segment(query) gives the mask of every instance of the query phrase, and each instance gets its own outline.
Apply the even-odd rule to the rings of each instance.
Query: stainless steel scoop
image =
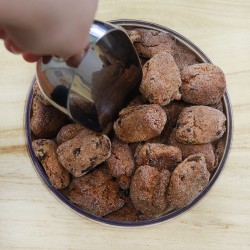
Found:
[[[102,131],[115,119],[120,109],[122,109],[138,89],[140,83],[142,78],[142,70],[140,61],[132,43],[122,28],[106,22],[94,21],[90,29],[90,47],[77,69],[68,66],[64,60],[54,57],[46,65],[40,60],[37,64],[37,72],[36,72],[38,83],[42,92],[52,105],[66,114],[75,121],[96,131]]]

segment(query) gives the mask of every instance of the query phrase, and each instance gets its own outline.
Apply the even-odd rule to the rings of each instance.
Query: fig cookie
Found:
[[[118,183],[113,180],[108,170],[101,165],[98,169],[81,177],[73,179],[69,187],[69,194],[68,198],[74,203],[86,211],[97,216],[101,217],[106,215],[121,208],[126,203],[120,196],[119,191],[119,187]]]
[[[180,149],[176,147],[158,143],[147,143],[140,147],[136,150],[136,152],[134,158],[137,166],[148,165],[156,167],[160,170],[166,169],[172,172],[177,165],[182,161],[182,153]]]
[[[99,136],[94,134],[86,135],[84,130],[83,134],[80,132],[77,136],[70,140],[58,146],[57,152],[59,160],[64,167],[75,177],[79,177],[85,174],[91,170],[99,164],[105,161],[110,156],[111,152],[111,143],[109,139],[106,135],[101,135]]]
[[[116,135],[120,140],[127,143],[131,143],[136,142],[145,141],[157,136],[161,133],[164,128],[167,118],[165,111],[158,105],[154,104],[149,105],[142,105],[134,106],[122,109],[119,114],[119,118],[115,122],[113,127]]]
[[[61,189],[65,188],[69,185],[70,179],[69,172],[65,169],[62,166],[58,160],[56,152],[57,148],[57,147],[56,143],[52,140],[44,139],[33,140],[32,145],[35,154],[41,163],[52,185],[57,189]]]
[[[186,102],[198,105],[210,105],[218,103],[222,97],[225,91],[226,87],[226,82],[224,74],[221,69],[217,66],[212,64],[206,63],[201,63],[186,67],[181,71],[181,75],[182,85],[180,89],[182,95],[182,99]]]
[[[134,162],[133,158],[132,153],[128,145],[128,144],[121,142],[117,139],[112,140],[111,149],[111,156],[106,160],[107,166],[110,171],[111,175],[116,178],[119,184],[122,189],[129,189],[130,185],[131,177],[133,173],[134,169]]]
[[[148,61],[143,67],[143,78],[139,89],[142,94],[150,103],[154,103],[163,106],[169,104],[173,100],[177,100],[181,99],[181,95],[179,91],[179,87],[181,86],[181,80],[179,70],[176,64],[172,55],[166,52],[162,52],[157,54]]]
[[[144,166],[140,166],[136,171],[132,179],[130,190],[130,193],[132,201],[137,210],[141,211],[144,215],[155,215],[161,213],[167,207],[166,192],[168,185],[170,176],[170,172],[167,170],[159,171],[157,168],[146,165]]]
[[[74,138],[80,131],[83,136],[84,130],[86,135],[92,134],[96,133],[91,130],[86,128],[81,125],[74,123],[70,124],[68,124],[61,128],[56,137],[56,140],[58,144],[59,145],[65,142]]]
[[[209,143],[219,139],[224,133],[226,129],[226,118],[224,114],[220,111],[216,109],[206,106],[192,106],[183,109],[179,116],[176,127],[176,138],[179,142],[187,144],[198,144]]]
[[[210,175],[207,169],[205,159],[202,154],[195,154],[197,155],[192,155],[188,157],[181,163],[176,167],[171,176],[167,193],[167,201],[170,207],[174,209],[181,208],[191,203],[202,191],[206,186],[208,184]]]
[[[36,137],[46,139],[50,139],[54,137],[55,137],[58,132],[68,121],[67,116],[62,113],[52,106],[50,105],[46,105],[42,102],[40,97],[36,96],[34,96],[32,104],[32,114],[31,118],[30,125],[31,130]]]
[[[127,32],[135,47],[139,55],[146,58],[150,58],[159,53],[163,51],[166,51],[172,54],[174,54],[173,46],[175,45],[175,40],[174,36],[169,33],[165,32],[162,32],[154,30],[138,28],[138,29],[131,30],[127,30]]]

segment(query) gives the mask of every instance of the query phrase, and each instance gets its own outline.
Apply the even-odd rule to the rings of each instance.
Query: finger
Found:
[[[28,62],[34,62],[38,61],[41,57],[42,56],[36,55],[35,55],[27,53],[23,53],[22,55],[25,61],[26,60]]]
[[[66,62],[68,66],[77,68],[81,62],[83,58],[86,54],[90,46],[89,44],[88,44],[85,49],[76,55],[70,57]]]
[[[13,42],[7,39],[5,39],[4,42],[6,49],[11,52],[15,54],[19,54],[23,52],[23,50],[22,50],[16,46]]]
[[[83,53],[80,53],[76,55],[69,58],[66,63],[67,63],[68,66],[72,67],[77,68],[82,60],[85,54],[85,52],[81,52]]]

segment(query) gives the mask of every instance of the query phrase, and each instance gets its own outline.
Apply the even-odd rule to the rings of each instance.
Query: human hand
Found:
[[[93,21],[97,5],[98,0],[48,0],[29,1],[25,0],[10,1],[0,0],[0,38],[4,39],[5,45],[8,50],[14,53],[22,53],[25,60],[32,62],[37,60],[42,56],[55,55],[65,59],[71,64],[76,65],[84,55],[89,43],[89,28]]]

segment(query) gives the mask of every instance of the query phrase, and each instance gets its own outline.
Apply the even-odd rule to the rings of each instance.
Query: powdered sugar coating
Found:
[[[58,158],[60,162],[70,173],[76,177],[79,177],[85,174],[91,170],[99,164],[103,162],[110,156],[111,152],[111,143],[109,139],[106,135],[96,135],[94,134],[86,135],[84,130],[83,134],[79,133],[76,137],[60,145],[57,150]]]
[[[119,114],[119,118],[115,121],[114,126],[114,130],[116,135],[120,140],[124,142],[129,143],[144,141],[148,140],[159,135],[162,131],[167,120],[167,117],[165,112],[160,106],[155,104],[149,105],[142,105],[134,106],[122,109]]]
[[[226,87],[226,82],[224,74],[221,69],[217,66],[212,64],[206,63],[201,63],[185,67],[181,72],[182,85],[180,89],[182,95],[182,99],[187,102],[198,105],[210,105],[218,103],[222,97],[225,91]]]
[[[156,30],[145,29],[141,28],[136,28],[138,29],[131,30],[127,30],[127,32],[130,38],[134,43],[134,45],[139,55],[143,57],[150,58],[159,53],[163,51],[166,51],[172,54],[174,53],[173,48],[175,44],[175,38],[169,33],[156,31]]]
[[[79,178],[74,179],[70,184],[69,189],[69,199],[81,208],[90,213],[101,217],[106,215],[122,207],[126,202],[120,197],[119,192],[119,187],[118,183],[113,180],[111,174],[102,166],[90,173]]]
[[[198,144],[209,143],[219,139],[224,133],[226,129],[225,122],[226,124],[226,118],[224,114],[220,111],[216,109],[206,106],[192,106],[190,107],[184,108],[179,116],[176,127],[176,138],[179,142],[187,144]]]
[[[182,153],[180,149],[176,147],[158,143],[147,143],[140,147],[139,147],[135,154],[135,161],[137,166],[149,165],[152,166],[156,167],[160,170],[166,169],[172,172],[175,167],[182,161]]]
[[[32,141],[32,145],[33,149],[36,155],[40,161],[48,177],[53,186],[57,189],[61,189],[65,188],[69,185],[70,179],[69,172],[64,168],[63,167],[58,160],[58,157],[56,153],[57,147],[56,143],[52,140],[47,139],[40,139]]]
[[[133,173],[134,169],[134,162],[132,153],[128,145],[128,144],[122,142],[117,139],[113,139],[115,140],[112,140],[111,149],[111,155],[106,161],[107,166],[112,176],[116,178],[119,184],[122,189],[129,189],[130,185],[131,177]]]
[[[136,171],[132,179],[130,190],[131,199],[136,208],[137,209],[146,215],[153,215],[158,214],[164,211],[167,206],[166,198],[165,196],[170,177],[170,173],[167,169],[160,172],[157,168],[147,165],[144,166],[140,166]]]
[[[151,103],[155,103],[163,106],[169,104],[173,100],[178,100],[182,97],[179,91],[179,87],[181,86],[181,80],[179,70],[172,55],[166,52],[162,52],[157,54],[148,61],[143,67],[143,78],[140,87],[140,91],[145,98]]]
[[[192,202],[202,191],[208,183],[210,175],[207,169],[204,156],[200,154],[195,154],[197,155],[192,155],[187,158],[181,163],[177,166],[171,176],[167,193],[167,201],[170,207],[175,209],[184,207]]]

